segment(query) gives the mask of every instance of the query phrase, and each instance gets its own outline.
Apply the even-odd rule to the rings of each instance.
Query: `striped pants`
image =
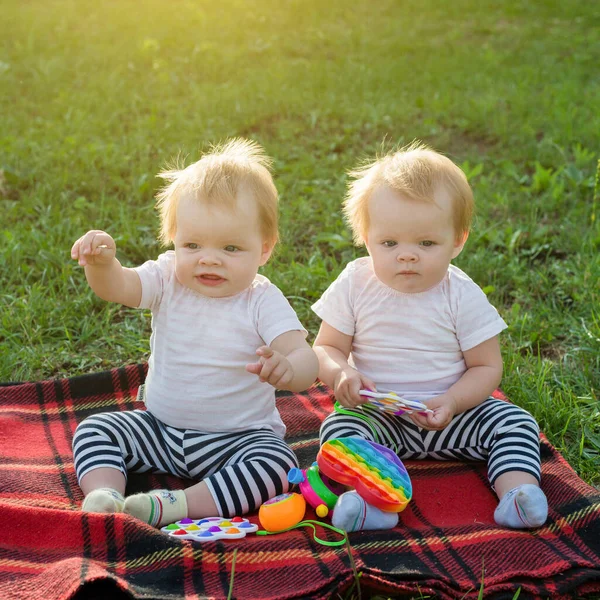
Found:
[[[321,444],[333,438],[354,436],[376,442],[393,450],[400,459],[487,460],[489,481],[492,485],[500,475],[513,471],[527,472],[540,481],[541,472],[538,425],[532,416],[520,407],[490,397],[481,404],[456,416],[447,427],[439,431],[431,431],[420,428],[406,415],[396,416],[373,410],[352,410],[359,415],[368,417],[368,422],[358,417],[333,412],[327,417],[321,426],[320,435]]]
[[[206,482],[221,516],[232,517],[253,511],[270,498],[288,491],[287,472],[298,465],[295,455],[283,440],[267,429],[225,433],[208,433],[171,427],[161,422],[146,410],[129,411],[97,414],[87,418],[78,426],[73,439],[74,462],[78,481],[88,472],[101,467],[117,468],[127,478],[127,472],[142,473],[165,473]]]

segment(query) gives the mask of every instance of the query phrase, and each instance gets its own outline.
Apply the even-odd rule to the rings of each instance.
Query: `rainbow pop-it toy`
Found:
[[[349,437],[333,439],[323,444],[317,456],[317,462],[321,473],[339,483],[351,486],[369,503],[385,511],[392,512],[402,512],[412,498],[412,485],[406,469],[398,457],[390,450],[379,444],[358,438]]]
[[[253,533],[258,530],[258,526],[252,523],[247,519],[240,517],[235,517],[231,519],[227,519],[222,517],[210,517],[202,519],[195,520],[187,518],[161,528],[162,531],[175,538],[180,539],[184,539],[201,542],[213,541],[221,539],[238,539],[243,538],[249,533]]]

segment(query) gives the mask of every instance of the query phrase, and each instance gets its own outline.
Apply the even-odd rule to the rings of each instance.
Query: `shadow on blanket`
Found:
[[[316,545],[307,530],[202,546],[174,540],[128,516],[83,514],[78,510],[82,499],[73,468],[71,441],[77,423],[94,412],[134,409],[136,390],[145,377],[146,366],[138,365],[108,372],[67,379],[0,387],[0,599],[7,600],[86,598],[226,598],[234,549],[238,549],[235,569],[234,598],[249,599],[328,598],[352,586],[354,577],[347,549]],[[406,463],[414,485],[414,498],[394,531],[357,533],[350,536],[354,562],[359,571],[363,598],[376,591],[393,595],[453,599],[477,597],[484,566],[486,597],[511,598],[520,586],[522,597],[572,598],[600,590],[600,494],[579,478],[546,439],[542,439],[543,485],[551,507],[548,525],[533,533],[498,528],[493,521],[495,498],[488,486],[483,464],[419,461]],[[306,395],[280,395],[278,405],[288,428],[288,439],[305,467],[316,457],[318,427],[333,405],[327,389],[313,386]],[[137,476],[132,476],[128,492],[154,487],[184,487],[186,482],[170,476]]]

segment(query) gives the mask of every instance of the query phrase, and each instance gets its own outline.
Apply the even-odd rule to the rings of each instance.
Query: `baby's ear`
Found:
[[[274,243],[263,242],[260,262],[260,266],[265,265],[271,256],[275,245]]]
[[[467,240],[469,235],[468,231],[461,234],[455,241],[454,246],[454,250],[451,258],[456,258],[461,252]]]

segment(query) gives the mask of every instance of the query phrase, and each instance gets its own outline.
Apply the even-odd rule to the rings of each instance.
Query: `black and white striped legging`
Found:
[[[334,412],[327,417],[321,426],[320,435],[321,444],[333,438],[355,436],[382,444],[395,452],[400,459],[488,460],[488,477],[492,486],[500,475],[513,471],[527,472],[540,481],[541,475],[539,437],[539,428],[533,417],[520,407],[490,397],[481,404],[456,416],[447,427],[439,431],[431,431],[420,428],[406,415],[397,416],[369,409],[354,411],[359,415],[368,416],[368,423],[359,417]]]
[[[208,433],[171,427],[161,422],[146,410],[93,414],[77,426],[73,441],[74,462],[78,481],[87,473],[97,468],[106,467],[118,469],[127,478],[127,472],[144,473],[167,473],[207,483],[221,516],[232,517],[253,511],[270,498],[288,491],[287,472],[298,465],[296,457],[286,443],[268,429],[229,433]]]

